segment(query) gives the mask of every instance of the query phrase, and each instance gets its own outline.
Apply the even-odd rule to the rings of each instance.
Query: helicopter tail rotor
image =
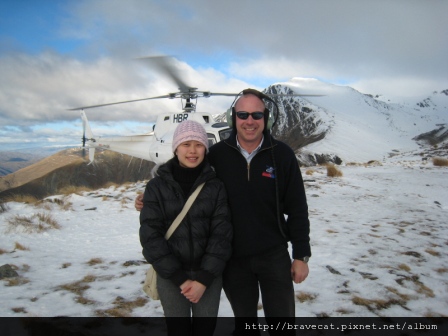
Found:
[[[89,141],[95,141],[93,133],[91,130],[87,117],[84,111],[82,109],[81,114],[81,115],[83,126],[82,149],[83,147],[83,157],[85,157],[85,151],[86,143]],[[94,158],[95,148],[93,147],[89,147],[89,158],[90,162],[93,162]]]
[[[83,117],[82,121],[83,127],[82,145],[82,158],[85,158],[85,153],[86,137],[86,119],[85,121]]]

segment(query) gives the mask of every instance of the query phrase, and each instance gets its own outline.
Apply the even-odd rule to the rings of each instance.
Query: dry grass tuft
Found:
[[[342,171],[338,169],[335,165],[331,164],[329,164],[326,166],[327,170],[327,176],[330,177],[342,177],[343,175]]]
[[[113,303],[114,307],[104,310],[99,310],[95,311],[95,315],[99,317],[131,317],[132,311],[136,308],[142,307],[148,302],[148,298],[139,297],[132,301],[128,301],[119,296],[115,298]]]
[[[13,277],[15,278],[10,278],[2,279],[7,281],[6,286],[11,287],[20,286],[26,284],[30,282],[27,278],[19,277]]]
[[[433,165],[436,166],[448,166],[448,159],[444,158],[436,157],[431,161],[433,161]]]
[[[312,174],[316,173],[316,171],[312,169],[307,169],[305,172],[306,175],[314,175]]]
[[[429,248],[424,251],[433,256],[440,256],[440,253],[439,252]]]
[[[435,295],[432,289],[431,289],[422,283],[420,282],[416,282],[417,287],[418,285],[417,292],[420,294],[422,294],[428,297],[434,298],[435,296]]]
[[[58,204],[61,209],[66,211],[72,209],[72,205],[73,205],[71,202],[67,201],[68,196],[67,195],[62,198],[64,199],[54,198],[48,198],[43,201],[45,203],[44,207],[51,208],[48,204],[48,203],[53,204]]]
[[[125,206],[129,203],[133,202],[133,200],[127,197],[123,197],[120,202],[120,203],[123,209],[124,207],[125,209]]]
[[[31,195],[13,195],[6,200],[9,202],[13,202],[31,204],[35,204],[39,202],[39,199]]]
[[[65,290],[79,296],[82,296],[85,291],[90,288],[90,286],[81,281],[77,281],[75,282],[61,285],[57,287],[57,290]]]
[[[409,272],[411,271],[411,269],[408,265],[404,264],[400,264],[398,267],[399,269],[404,271]]]
[[[100,258],[93,258],[91,259],[86,263],[90,266],[92,266],[104,263],[104,261]]]
[[[80,296],[75,299],[76,302],[84,305],[93,305],[98,302],[95,301],[84,297],[85,296]]]
[[[441,274],[448,273],[448,268],[446,267],[442,267],[444,268],[440,268],[436,269],[436,273],[437,272]]]
[[[6,220],[8,225],[6,231],[8,233],[14,232],[29,233],[39,233],[47,231],[51,229],[60,229],[60,226],[57,221],[53,218],[51,214],[47,213],[37,213],[30,216],[25,216],[17,215]]]
[[[398,296],[403,302],[407,302],[412,299],[411,298],[409,295],[401,293],[396,289],[392,287],[387,286],[386,289]]]
[[[406,303],[404,300],[392,299],[385,300],[379,299],[368,299],[357,296],[352,297],[352,302],[356,305],[364,306],[370,311],[374,312],[377,310],[387,309],[393,305],[398,305],[402,306]]]
[[[382,166],[382,163],[376,160],[373,160],[369,161],[364,165],[365,167],[372,166]]]
[[[26,247],[17,242],[16,241],[14,250],[30,251],[28,250],[30,249]]]
[[[317,297],[317,295],[316,294],[308,293],[300,291],[298,291],[295,296],[298,301],[302,303],[309,301],[312,301],[316,299]]]
[[[67,200],[67,196],[62,200],[62,204],[60,204],[62,210],[67,211],[72,209],[73,203],[68,201]]]
[[[81,282],[90,283],[96,281],[98,277],[93,275],[86,275],[81,281]]]
[[[98,278],[92,275],[87,275],[81,280],[66,284],[58,286],[55,290],[65,290],[72,293],[76,295],[75,302],[85,305],[92,305],[98,302],[89,299],[84,296],[85,291],[91,287],[87,284],[93,282]]]
[[[335,311],[343,315],[345,315],[353,313],[353,311],[343,308],[339,308]]]
[[[56,229],[60,229],[60,225],[58,223],[53,217],[50,213],[37,213],[36,216],[38,219],[42,224],[46,224],[51,228]]]
[[[66,186],[58,190],[60,191],[57,191],[61,194],[66,195],[66,196],[72,194],[82,195],[83,192],[88,192],[92,189],[85,186],[77,186],[69,185],[71,186]]]
[[[102,187],[105,189],[111,188],[116,189],[121,186],[114,182],[108,182]]]
[[[415,285],[416,289],[415,289],[417,293],[425,295],[427,297],[431,297],[431,298],[435,297],[435,295],[432,289],[431,289],[425,285],[419,280],[419,276],[415,275],[411,275],[413,276],[405,276],[399,279],[394,280],[400,285],[405,287],[405,282],[410,282]]]
[[[22,313],[26,314],[27,312],[27,310],[23,307],[14,307],[16,308],[11,308],[12,311],[16,313]]]

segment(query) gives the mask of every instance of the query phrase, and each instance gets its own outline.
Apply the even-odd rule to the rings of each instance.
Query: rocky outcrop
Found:
[[[424,133],[417,136],[412,139],[414,140],[421,144],[428,144],[433,146],[445,142],[448,138],[448,125],[442,124],[444,125],[439,125],[439,127],[429,132]]]
[[[291,146],[296,151],[304,147],[309,144],[322,140],[331,127],[322,120],[321,115],[324,111],[318,107],[297,96],[293,96],[295,93],[289,88],[278,85],[272,85],[264,92],[273,95],[277,94],[292,95],[285,97],[273,97],[279,108],[279,114],[272,130],[273,136]],[[268,103],[268,108],[272,111],[276,111],[272,103]]]
[[[8,264],[6,264],[1,266],[0,267],[0,279],[17,277],[19,276],[17,272]]]

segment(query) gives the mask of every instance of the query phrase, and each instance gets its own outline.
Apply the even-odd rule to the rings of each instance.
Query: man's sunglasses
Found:
[[[236,112],[237,117],[240,119],[244,120],[248,119],[249,115],[255,120],[259,120],[263,118],[264,116],[264,112],[253,112],[251,113],[243,111],[238,111],[240,112]]]

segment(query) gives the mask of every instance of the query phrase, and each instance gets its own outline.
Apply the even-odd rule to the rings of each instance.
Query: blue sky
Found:
[[[24,145],[60,144],[78,142],[81,132],[79,113],[67,110],[73,107],[156,96],[175,91],[176,86],[157,71],[136,63],[136,57],[167,54],[175,56],[176,65],[187,83],[200,89],[218,92],[238,92],[247,87],[264,88],[274,83],[286,81],[293,77],[310,77],[338,85],[348,85],[364,93],[403,96],[423,95],[448,88],[448,44],[446,40],[448,25],[445,15],[448,11],[448,2],[441,0],[398,0],[394,1],[322,0],[313,1],[299,0],[233,0],[218,2],[202,0],[181,1],[141,0],[51,0],[0,1],[0,144],[0,150],[17,148]],[[159,111],[179,109],[179,102],[152,100],[148,102],[91,110],[87,113],[96,128],[104,134],[116,134],[126,131],[142,132],[147,130]],[[198,102],[198,108],[216,113],[224,112],[232,100],[227,98],[215,98]]]
[[[77,41],[64,39],[58,33],[61,22],[66,14],[64,1],[43,1],[20,0],[16,1],[4,1],[0,4],[0,8],[2,13],[0,24],[0,28],[2,39],[2,53],[10,52],[15,49],[35,55],[47,49],[52,48],[61,52],[70,52],[78,43]]]

